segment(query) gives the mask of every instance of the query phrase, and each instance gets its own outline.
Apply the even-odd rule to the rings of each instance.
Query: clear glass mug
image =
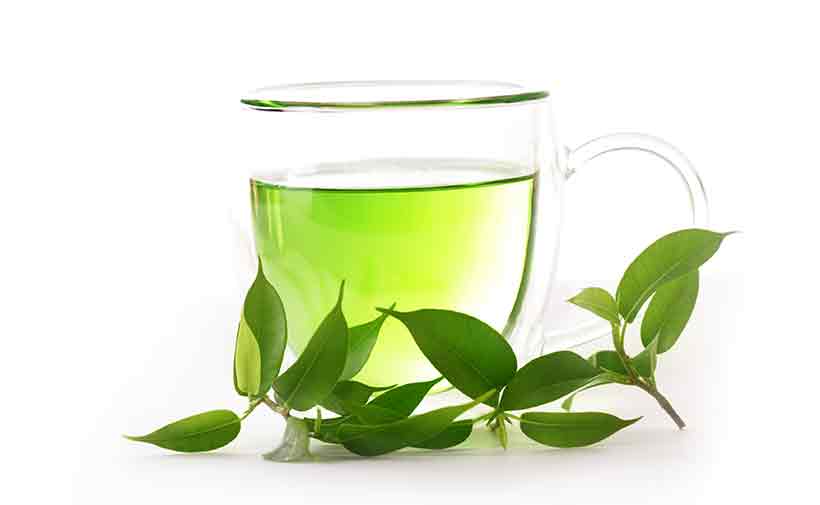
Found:
[[[565,299],[575,293],[553,293],[561,225],[564,182],[593,158],[617,150],[638,150],[656,155],[677,171],[684,182],[696,227],[706,225],[707,207],[704,190],[695,169],[677,149],[656,138],[639,134],[618,134],[599,137],[571,151],[557,143],[547,91],[529,91],[510,83],[479,81],[372,81],[314,83],[266,87],[248,94],[241,102],[254,112],[243,118],[244,162],[253,168],[250,181],[254,243],[265,273],[282,297],[288,320],[289,347],[298,354],[335,301],[341,281],[346,280],[343,309],[351,327],[378,318],[375,307],[395,304],[398,311],[434,308],[455,310],[476,316],[504,334],[522,363],[549,349],[570,348],[604,335],[608,328],[593,320],[570,328],[548,329],[547,300],[557,296]],[[377,385],[428,379],[437,375],[418,350],[403,325],[388,318],[370,360],[357,379]]]

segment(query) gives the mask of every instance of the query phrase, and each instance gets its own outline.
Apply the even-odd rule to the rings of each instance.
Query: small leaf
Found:
[[[242,318],[239,324],[235,349],[234,364],[234,382],[235,390],[241,395],[246,396],[249,391],[252,396],[259,395],[261,380],[261,359],[259,346],[256,339],[253,334],[247,326]]]
[[[433,309],[424,309],[411,312],[399,312],[391,310],[379,309],[398,319],[407,327],[421,351],[435,368],[456,388],[473,399],[489,389],[500,389],[508,383],[515,373],[517,366],[515,354],[509,344],[502,335],[485,323],[469,315],[453,311]],[[486,403],[493,406],[497,403],[497,397],[491,397]]]
[[[342,283],[337,303],[321,323],[302,353],[293,365],[273,382],[273,387],[285,406],[298,411],[306,411],[319,403],[331,393],[341,374],[345,365],[348,343],[348,329],[342,310],[344,283]]]
[[[387,316],[387,313],[382,313],[379,317],[367,323],[349,328],[349,339],[347,359],[344,370],[341,376],[341,380],[352,379],[363,367],[369,358],[373,348],[377,341],[380,330]],[[396,307],[394,303],[390,308]]]
[[[459,416],[495,394],[495,390],[491,390],[469,403],[457,406],[446,407],[410,417],[393,423],[377,425],[367,425],[343,424],[338,433],[343,445],[353,453],[365,456],[375,456],[398,450],[405,447],[422,444],[432,439],[448,428],[453,421]]]
[[[500,404],[500,408],[504,410],[522,410],[554,401],[574,391],[599,375],[599,371],[580,356],[570,351],[560,351],[533,359],[519,370],[504,390]]]
[[[611,350],[604,350],[596,353],[589,357],[589,361],[591,365],[603,371],[612,372],[621,376],[627,377],[629,375],[617,353]],[[649,356],[643,352],[631,359],[632,363],[638,373],[641,377],[648,378],[652,377],[654,372],[654,368],[650,367]]]
[[[695,270],[661,286],[651,299],[641,325],[641,339],[645,347],[657,338],[657,350],[658,354],[668,351],[676,342],[686,325],[693,311],[697,298],[699,286],[699,272]]]
[[[614,324],[620,324],[620,318],[617,305],[611,294],[602,288],[593,287],[584,289],[576,296],[567,301],[592,312],[604,319]]]
[[[699,229],[688,229],[671,233],[657,240],[641,253],[627,268],[619,284],[616,297],[620,313],[626,321],[632,322],[645,302],[660,286],[700,267],[718,250],[723,240],[730,233],[720,233]]]
[[[309,430],[302,420],[294,417],[288,417],[286,424],[286,429],[279,446],[274,450],[263,455],[264,459],[277,462],[287,462],[302,461],[311,459],[311,455],[309,451]]]
[[[259,258],[257,276],[246,294],[237,337],[237,344],[234,357],[234,383],[238,393],[244,396],[257,396],[267,393],[280,369],[287,341],[287,327],[283,303],[274,287],[267,281],[262,268],[261,258]],[[249,349],[248,333],[256,340],[257,350]],[[258,367],[259,373],[258,385],[253,375]],[[257,387],[251,390],[245,389],[248,385]],[[258,366],[254,361],[258,355]],[[244,378],[236,377],[239,372]]]
[[[335,385],[333,391],[321,402],[321,406],[338,414],[345,415],[351,413],[352,406],[362,406],[369,400],[373,393],[388,390],[395,386],[379,387],[374,387],[355,381],[341,381]]]
[[[568,412],[572,410],[572,406],[575,398],[578,394],[592,388],[609,384],[618,383],[614,378],[612,374],[606,374],[606,373],[598,376],[565,398],[565,400],[561,403],[561,407],[563,410]]]
[[[522,432],[531,439],[548,446],[566,448],[586,446],[596,443],[610,436],[620,430],[636,422],[640,419],[624,420],[610,414],[593,412],[577,413],[543,413],[529,412],[522,415],[520,425]]]
[[[356,417],[365,424],[382,424],[396,421],[410,416],[433,387],[442,380],[442,376],[430,381],[411,383],[397,387],[377,397],[361,408],[355,410]]]
[[[657,367],[657,354],[658,340],[654,339],[646,348],[637,355],[631,359],[633,365],[638,373],[643,377],[650,378],[654,377],[655,371]]]
[[[167,425],[147,435],[141,436],[125,436],[129,440],[154,444],[160,447],[180,452],[201,452],[213,450],[225,446],[239,434],[241,423],[239,417],[234,413],[228,410],[213,410],[185,418]]]
[[[443,431],[434,437],[421,443],[412,445],[412,447],[437,450],[445,449],[453,447],[462,443],[468,438],[472,432],[473,426],[472,420],[463,420],[452,423]]]

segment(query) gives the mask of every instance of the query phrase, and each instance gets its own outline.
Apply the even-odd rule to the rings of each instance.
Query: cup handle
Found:
[[[692,213],[693,227],[706,227],[708,220],[708,203],[704,187],[698,174],[689,160],[680,150],[660,138],[640,133],[617,133],[599,137],[585,143],[573,150],[568,150],[565,175],[567,180],[590,161],[607,153],[628,150],[639,151],[655,155],[676,171],[681,178],[687,191]],[[542,352],[549,347],[571,348],[590,342],[609,333],[610,328],[607,322],[592,321],[573,328],[560,330],[544,334]]]

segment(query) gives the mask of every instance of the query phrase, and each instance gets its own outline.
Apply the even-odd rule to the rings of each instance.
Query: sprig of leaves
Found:
[[[519,369],[516,357],[507,340],[489,325],[469,315],[449,310],[425,309],[408,312],[397,311],[394,304],[371,321],[349,328],[343,310],[344,282],[340,288],[337,301],[315,331],[301,355],[286,371],[279,373],[288,334],[284,306],[274,287],[267,281],[260,261],[257,275],[246,296],[236,337],[233,380],[237,393],[248,398],[248,408],[241,417],[228,410],[214,410],[179,420],[144,436],[127,438],[182,452],[210,451],[228,444],[238,435],[242,421],[263,403],[286,419],[286,431],[280,446],[263,456],[276,462],[310,459],[309,438],[342,446],[358,455],[375,456],[410,447],[435,450],[452,447],[466,441],[476,424],[484,421],[496,434],[501,445],[507,447],[508,425],[517,420],[523,434],[536,442],[553,447],[577,447],[594,444],[637,422],[598,412],[570,412],[575,396],[586,389],[612,384],[636,386],[649,393],[682,429],[685,423],[658,389],[655,378],[659,354],[669,351],[679,339],[693,311],[699,288],[699,268],[716,252],[726,235],[693,228],[669,234],[654,242],[627,267],[614,296],[600,287],[587,288],[568,301],[610,322],[614,350],[599,351],[586,359],[571,351],[560,351],[534,358]],[[370,385],[353,380],[368,360],[386,317],[393,317],[405,325],[423,354],[442,376],[433,380],[400,385]],[[473,401],[417,414],[416,410],[437,383],[444,379]],[[628,328],[649,300],[640,330],[643,351],[631,358],[626,352],[624,342]],[[307,411],[320,406],[338,416],[324,419],[318,407],[315,417],[296,417],[294,411]],[[530,410],[562,399],[563,412],[539,412]],[[459,418],[482,403],[491,409],[475,418]]]

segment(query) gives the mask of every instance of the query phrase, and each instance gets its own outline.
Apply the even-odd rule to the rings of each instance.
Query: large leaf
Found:
[[[412,447],[437,450],[450,448],[460,444],[466,440],[472,432],[473,426],[472,420],[463,420],[452,423],[443,431],[434,437],[421,443],[412,445]]]
[[[560,351],[533,359],[519,370],[504,390],[500,404],[500,408],[504,410],[521,410],[544,404],[558,399],[574,391],[599,375],[599,371],[586,360],[580,356],[570,351]]]
[[[341,380],[351,379],[363,368],[369,358],[373,348],[377,341],[380,330],[388,314],[382,313],[379,317],[367,323],[349,328],[349,335],[348,352],[345,367],[341,376]],[[394,303],[390,308],[396,307]]]
[[[341,284],[337,303],[321,323],[302,353],[293,365],[274,381],[273,386],[278,396],[286,407],[299,411],[305,411],[316,405],[329,395],[338,381],[345,365],[348,343],[348,329],[342,310],[344,283]]]
[[[343,424],[339,430],[338,435],[345,447],[352,452],[364,456],[375,456],[398,450],[405,447],[421,445],[445,431],[457,417],[494,395],[495,391],[491,390],[469,403],[457,406],[445,407],[422,414],[417,415],[392,423],[376,425]]]
[[[665,284],[656,291],[649,304],[641,325],[641,340],[647,347],[653,340],[657,340],[657,350],[659,354],[668,351],[676,342],[686,325],[693,311],[697,298],[699,286],[699,272],[695,270],[691,272]]]
[[[592,312],[604,319],[614,324],[620,324],[620,318],[615,300],[609,292],[601,288],[593,287],[582,290],[579,294],[567,301]]]
[[[201,452],[213,450],[225,446],[239,434],[241,424],[240,419],[236,414],[228,410],[213,410],[182,419],[167,425],[149,434],[142,436],[125,436],[130,440],[149,443],[168,449],[181,452]]]
[[[355,381],[346,380],[337,383],[330,394],[321,402],[321,406],[338,414],[344,415],[352,413],[351,409],[357,406],[361,406],[368,402],[373,393],[388,390],[394,386],[378,387],[374,387]]]
[[[641,253],[627,268],[618,286],[616,297],[620,313],[626,321],[632,322],[648,298],[662,285],[698,268],[710,258],[718,249],[722,241],[730,233],[720,233],[699,229],[688,229],[671,233],[657,240]]]
[[[503,336],[485,323],[469,315],[453,311],[432,309],[424,309],[411,312],[400,312],[384,309],[379,309],[398,319],[407,327],[421,351],[435,368],[455,387],[473,399],[491,389],[500,389],[508,383],[515,373],[517,366],[515,354]],[[487,400],[487,405],[496,405],[497,395]]]
[[[265,394],[270,388],[280,369],[287,341],[287,329],[284,306],[275,288],[269,283],[264,275],[260,257],[257,275],[246,295],[240,320],[234,357],[234,383],[238,394],[255,396]]]
[[[620,430],[636,422],[640,419],[624,420],[610,414],[593,412],[577,413],[541,413],[529,412],[522,415],[520,425],[522,432],[528,437],[542,444],[554,447],[568,448],[586,446],[599,442]]]

